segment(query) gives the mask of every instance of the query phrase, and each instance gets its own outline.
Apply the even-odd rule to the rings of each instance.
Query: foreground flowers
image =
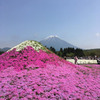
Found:
[[[13,50],[5,53],[0,56],[0,100],[99,100],[100,98],[100,65],[86,65],[82,66],[72,64],[60,58],[54,54],[48,51],[48,53],[44,51],[40,50],[39,52],[35,51],[32,47],[28,46],[26,48],[18,52],[16,49]]]
[[[44,68],[35,68],[35,65],[30,65],[30,67],[34,68],[33,70],[29,69],[18,72],[14,70],[14,67],[9,67],[6,69],[1,71],[0,74],[0,100],[8,100],[6,99],[15,100],[29,100],[27,99],[34,100],[99,100],[100,98],[100,71],[99,67],[96,67],[95,71],[89,68],[81,66],[77,66],[77,68],[74,67],[74,69],[71,65],[67,65],[60,62],[61,66],[49,65],[48,65]],[[98,70],[99,68],[99,72]],[[94,73],[95,72],[97,73]]]

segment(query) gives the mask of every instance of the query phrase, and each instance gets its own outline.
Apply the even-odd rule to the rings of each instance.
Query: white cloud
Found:
[[[95,36],[100,37],[100,33],[99,32],[95,34],[97,35]]]

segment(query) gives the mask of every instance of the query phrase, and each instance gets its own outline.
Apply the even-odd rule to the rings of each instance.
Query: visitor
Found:
[[[77,63],[77,61],[78,59],[76,55],[74,58],[75,62],[76,65]]]
[[[97,60],[98,56],[97,58],[96,54],[94,59]]]
[[[98,57],[97,62],[99,65],[100,63],[100,59]]]
[[[65,61],[66,60],[66,56],[64,56]]]

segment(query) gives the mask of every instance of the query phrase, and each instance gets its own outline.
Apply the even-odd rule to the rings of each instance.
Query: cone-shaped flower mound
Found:
[[[35,49],[33,50],[39,51],[40,49],[46,51],[46,48],[40,43],[36,41],[30,40],[26,40],[28,41],[25,41],[14,47],[7,51],[10,51],[16,48],[16,51],[19,51],[24,49],[25,47],[30,46],[33,48]]]
[[[13,48],[0,56],[0,100],[99,100],[100,98],[100,65],[86,65],[82,66],[71,64],[73,63],[68,62],[51,52],[39,43],[35,41],[25,41],[18,45]]]

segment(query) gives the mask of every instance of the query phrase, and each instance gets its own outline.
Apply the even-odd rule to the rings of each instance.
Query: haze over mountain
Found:
[[[53,47],[58,51],[59,50],[61,49],[59,48],[64,48],[62,49],[70,47],[73,48],[77,48],[77,47],[63,40],[57,36],[52,36],[54,35],[50,36],[40,41],[41,44],[49,48],[52,46]]]

